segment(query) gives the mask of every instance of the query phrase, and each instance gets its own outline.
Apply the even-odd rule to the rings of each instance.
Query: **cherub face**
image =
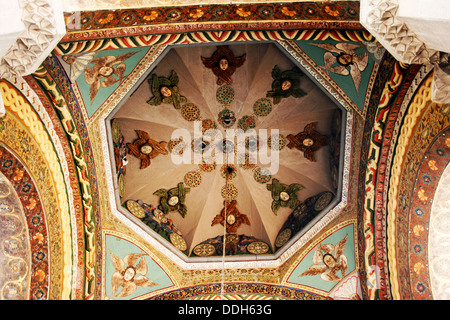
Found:
[[[285,80],[285,82],[284,80],[281,86],[281,89],[284,91],[289,90],[291,88],[292,84],[289,80]]]
[[[219,66],[221,70],[226,71],[224,70],[228,69],[229,65],[228,60],[226,58],[222,58],[219,62]]]
[[[129,267],[125,270],[123,278],[125,281],[129,281],[133,279],[136,273],[135,269],[133,267]]]
[[[335,259],[329,254],[325,254],[323,258],[324,264],[331,268],[332,266],[333,268],[336,263]]]
[[[111,67],[106,66],[102,66],[99,70],[99,72],[98,70],[99,75],[105,76],[106,77],[111,75],[114,71],[115,70]]]
[[[161,94],[165,97],[170,97],[172,94],[171,88],[170,90],[167,86],[162,86],[160,89]]]
[[[310,138],[307,138],[303,140],[302,144],[307,147],[309,147],[313,145],[314,144],[314,140]]]
[[[142,146],[141,147],[140,149],[141,153],[142,153],[146,155],[150,154],[151,153],[153,149],[150,145],[146,144]]]
[[[338,63],[344,66],[347,66],[352,63],[352,59],[353,59],[352,55],[346,54],[341,54],[343,55],[339,55],[337,58]]]

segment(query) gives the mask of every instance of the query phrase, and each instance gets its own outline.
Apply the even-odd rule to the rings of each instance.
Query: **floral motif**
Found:
[[[256,124],[256,120],[254,116],[250,116],[246,115],[239,119],[237,127],[245,131],[249,129],[251,129],[255,128]]]
[[[221,192],[222,197],[226,200],[230,200],[228,201],[234,200],[237,198],[238,192],[237,188],[233,184],[227,183],[226,185],[222,187]]]
[[[298,13],[294,10],[291,10],[291,9],[285,6],[283,6],[281,12],[285,15],[291,17],[295,16]]]
[[[143,254],[129,254],[125,256],[123,260],[118,257],[111,252],[110,251],[111,260],[116,271],[112,274],[112,292],[114,298],[118,298],[128,296],[134,293],[137,289],[137,287],[150,287],[160,285],[145,277],[148,271],[146,262]],[[122,287],[121,291],[117,293],[120,287]]]
[[[194,10],[189,13],[189,17],[193,19],[197,19],[201,18],[204,14],[204,11],[202,9],[198,8]]]
[[[202,178],[200,173],[196,171],[189,171],[184,177],[184,182],[187,186],[192,187],[196,187],[200,185],[202,181]]]
[[[250,16],[251,15],[251,11],[244,9],[246,8],[240,7],[236,10],[236,12],[237,14],[242,17],[246,18]]]
[[[272,110],[272,104],[269,99],[264,98],[260,98],[262,99],[259,99],[254,103],[253,108],[255,115],[260,116],[265,116],[269,115]]]
[[[200,109],[195,104],[191,103],[188,103],[183,106],[181,111],[183,118],[187,120],[188,121],[195,121],[200,120],[201,116],[200,113]]]

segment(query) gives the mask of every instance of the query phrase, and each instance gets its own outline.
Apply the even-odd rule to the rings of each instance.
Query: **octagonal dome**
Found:
[[[190,259],[238,259],[250,260],[262,255],[268,259],[277,257],[315,221],[337,203],[340,197],[340,158],[346,113],[316,85],[275,42],[245,44],[182,46],[169,47],[136,86],[134,92],[124,99],[108,118],[109,134],[114,174],[117,178],[117,200],[122,212],[165,246]]]

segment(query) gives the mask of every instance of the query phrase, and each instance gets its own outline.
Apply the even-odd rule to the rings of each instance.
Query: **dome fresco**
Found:
[[[273,43],[182,46],[168,48],[142,79],[130,96],[124,99],[109,117],[111,146],[114,151],[113,168],[119,190],[117,200],[126,216],[133,215],[141,225],[160,241],[192,258],[223,256],[264,255],[268,257],[286,249],[287,243],[298,237],[314,218],[321,215],[339,200],[339,177],[342,121],[346,114],[293,61],[283,50]]]

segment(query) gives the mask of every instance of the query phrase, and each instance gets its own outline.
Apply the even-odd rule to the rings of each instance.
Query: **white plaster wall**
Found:
[[[446,300],[450,299],[450,164],[448,164],[441,177],[433,199],[433,203],[431,211],[429,230],[428,253],[429,251],[429,269],[433,298],[437,300]]]

